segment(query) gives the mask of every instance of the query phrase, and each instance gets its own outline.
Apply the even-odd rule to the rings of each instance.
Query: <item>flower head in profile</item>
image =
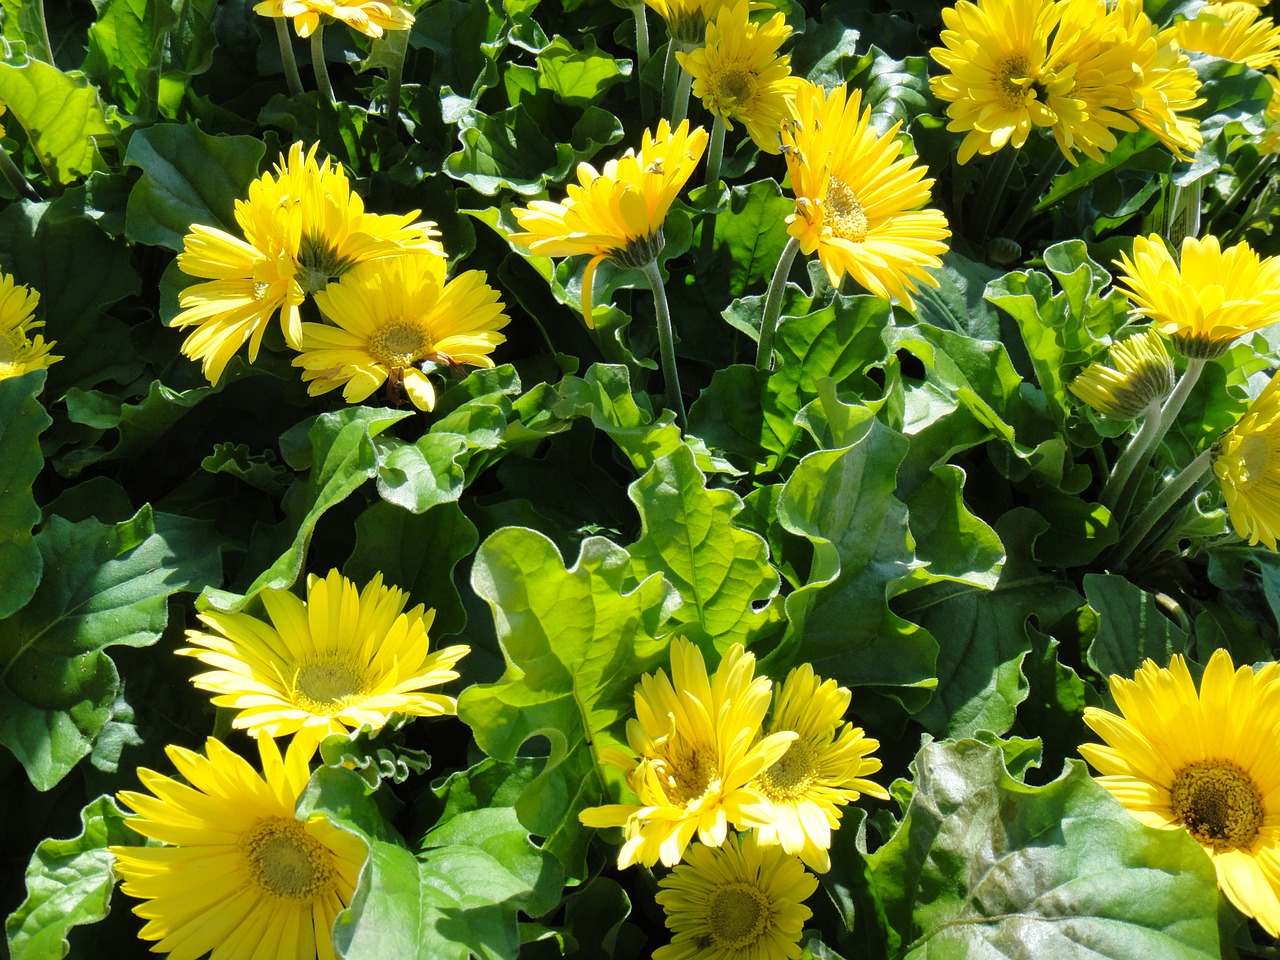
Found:
[[[1104,415],[1121,419],[1133,419],[1149,412],[1153,404],[1161,404],[1173,389],[1175,368],[1159,333],[1150,330],[1127,338],[1111,346],[1109,358],[1114,367],[1098,362],[1090,364],[1068,385],[1068,389],[1091,407]]]
[[[256,736],[280,737],[298,733],[313,746],[328,734],[343,733],[366,724],[378,730],[392,713],[429,717],[456,714],[456,698],[427,690],[458,678],[454,665],[470,651],[468,646],[452,646],[436,651],[429,650],[428,629],[435,614],[419,605],[406,610],[407,595],[397,588],[384,586],[379,573],[362,590],[335,570],[322,579],[309,575],[306,601],[285,590],[267,590],[260,594],[270,622],[242,613],[205,612],[198,617],[211,632],[187,631],[188,646],[177,653],[196,658],[213,670],[193,677],[196,687],[214,693],[213,704],[238,711],[232,723]]]
[[[13,277],[0,272],[0,379],[19,377],[32,370],[45,369],[63,357],[50,354],[55,341],[46,342],[40,333],[32,335],[32,331],[43,326],[43,321],[34,320],[34,311],[39,302],[39,293],[25,285],[16,283]]]
[[[569,184],[564,202],[533,200],[528,207],[512,211],[523,232],[510,234],[509,240],[529,249],[532,254],[554,258],[585,254],[591,256],[582,280],[582,305],[586,326],[592,327],[592,279],[599,263],[607,258],[621,267],[641,268],[657,258],[664,246],[662,227],[669,208],[693,172],[705,150],[709,136],[701,126],[691,130],[686,120],[673,130],[664,118],[655,132],[645,131],[639,153],[629,149],[620,159],[609,160],[600,172],[585,161],[577,166],[578,184]]]
[[[786,114],[786,97],[798,91],[800,80],[790,75],[790,57],[776,53],[791,31],[780,12],[763,24],[750,22],[748,0],[738,0],[733,5],[722,8],[715,20],[707,24],[705,46],[690,53],[676,52],[677,60],[692,78],[692,94],[701,100],[705,108],[723,121],[726,129],[732,130],[734,121],[742,122],[754,143],[764,152],[776,154],[780,151],[779,128]]]
[[[1236,338],[1280,320],[1280,257],[1261,258],[1243,241],[1223,251],[1215,236],[1184,238],[1179,265],[1160,236],[1135,237],[1132,259],[1123,253],[1115,263],[1125,271],[1116,280],[1134,305],[1134,312],[1148,317],[1184,357],[1208,360],[1222,355]]]
[[[413,222],[417,212],[401,216],[368,214],[359,196],[352,191],[341,164],[316,160],[317,144],[304,154],[302,143],[295,143],[274,168],[249,184],[247,198],[235,203],[235,218],[244,238],[210,227],[196,224],[186,236],[177,262],[184,273],[209,281],[188,286],[179,297],[182,310],[172,321],[174,328],[194,328],[182,346],[183,354],[201,362],[205,377],[216,384],[232,356],[248,343],[250,361],[256,358],[263,336],[273,317],[279,315],[285,341],[295,349],[301,344],[300,303],[360,263],[410,252],[443,258],[433,222]]]
[[[283,758],[271,738],[258,738],[262,773],[213,737],[208,739],[204,755],[173,745],[165,750],[185,783],[142,767],[137,774],[149,793],[121,792],[119,799],[137,814],[124,820],[131,829],[163,846],[110,846],[125,894],[143,900],[132,911],[147,921],[138,935],[155,943],[151,950],[193,959],[211,951],[222,960],[247,960],[268,955],[275,960],[331,960],[335,955],[330,935],[336,915],[349,904],[367,851],[364,841],[316,814],[306,821],[296,818],[295,805],[310,776],[307,746],[293,744]]]
[[[1223,492],[1228,512],[1235,530],[1252,545],[1261,542],[1273,550],[1277,550],[1277,538],[1280,534],[1280,374],[1276,374],[1242,418],[1222,436],[1214,448],[1213,469]]]
[[[715,848],[696,843],[682,862],[660,881],[656,900],[664,909],[666,926],[673,932],[672,943],[655,951],[652,960],[796,960],[800,955],[799,942],[804,924],[813,914],[803,903],[817,890],[818,882],[795,858],[787,855],[778,847],[759,846],[753,833],[739,839],[732,839]]]
[[[697,646],[678,637],[671,643],[671,674],[644,675],[635,691],[636,717],[627,723],[627,739],[635,758],[617,750],[604,751],[601,758],[623,770],[640,803],[606,805],[581,811],[580,821],[596,828],[624,826],[626,838],[617,862],[620,869],[638,862],[649,867],[659,860],[668,867],[678,863],[695,835],[708,847],[723,844],[730,824],[739,829],[763,824],[767,801],[750,783],[783,755],[796,735],[790,731],[758,736],[770,700],[771,680],[754,676],[755,658],[737,643],[725,654],[712,682]]]
[[[1244,64],[1256,70],[1280,66],[1280,28],[1270,17],[1262,17],[1260,8],[1250,3],[1240,2],[1209,3],[1192,19],[1179,22],[1175,27],[1177,41],[1183,50],[1201,52]]]
[[[933,182],[913,157],[901,157],[903,144],[895,139],[900,123],[881,136],[871,127],[871,108],[861,109],[861,92],[841,86],[829,92],[807,82],[795,98],[792,117],[782,127],[783,151],[796,201],[796,213],[788,217],[789,233],[800,241],[800,248],[807,256],[816,252],[834,286],[848,273],[864,288],[883,299],[897,298],[910,308],[918,284],[939,285],[928,269],[940,267],[950,233],[946,218],[939,210],[921,207],[928,202]]]
[[[316,303],[331,323],[304,323],[300,354],[292,364],[301,367],[310,395],[318,395],[341,387],[348,403],[361,403],[385,382],[390,382],[394,399],[402,388],[414,405],[422,410],[432,410],[436,394],[427,372],[431,364],[494,366],[490,354],[506,338],[498,331],[509,322],[497,292],[487,285],[483,271],[468,271],[446,282],[443,259],[426,256],[404,256],[366,263],[316,295]]]
[[[758,776],[753,785],[770,803],[769,823],[756,829],[761,845],[779,845],[787,854],[799,856],[809,868],[825,874],[830,868],[831,831],[839,827],[842,806],[865,794],[885,800],[890,798],[884,788],[866,778],[881,768],[880,760],[868,757],[880,744],[843,719],[851,698],[850,690],[816,676],[810,664],[793,669],[775,695],[773,712],[765,733],[793,731],[798,735],[784,755]]]
[[[292,19],[295,32],[302,38],[310,37],[325,18],[342,22],[361,33],[372,38],[380,38],[386,30],[409,30],[414,22],[414,15],[393,0],[353,0],[345,3],[334,0],[265,0],[254,5],[254,12],[267,17]]]
[[[704,44],[707,21],[713,20],[723,8],[730,5],[735,0],[643,0],[647,5],[662,17],[672,40],[686,52]]]
[[[1082,744],[1079,752],[1102,775],[1095,778],[1142,823],[1159,829],[1184,829],[1203,846],[1216,868],[1219,886],[1230,901],[1246,915],[1256,918],[1272,936],[1280,936],[1280,813],[1280,769],[1274,751],[1280,717],[1280,665],[1271,662],[1255,673],[1249,665],[1234,669],[1230,655],[1219,648],[1208,661],[1198,692],[1182,656],[1174,656],[1167,670],[1148,659],[1131,680],[1112,675],[1109,686],[1120,714],[1086,706],[1083,720],[1106,744]]]
[[[1120,0],[1111,16],[1121,23],[1132,39],[1131,50],[1140,77],[1134,88],[1134,102],[1126,111],[1138,124],[1151,132],[1179,159],[1186,160],[1200,148],[1203,142],[1198,119],[1190,113],[1205,101],[1199,96],[1201,84],[1197,73],[1179,47],[1174,29],[1160,30],[1143,11],[1142,0]]]

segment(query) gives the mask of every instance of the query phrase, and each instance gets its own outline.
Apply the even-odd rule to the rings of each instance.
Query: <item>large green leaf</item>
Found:
[[[99,0],[97,20],[88,30],[89,50],[81,67],[89,77],[112,92],[117,103],[127,110],[145,116],[155,116],[165,45],[169,32],[179,21],[171,0]]]
[[[789,238],[786,229],[786,217],[795,211],[794,199],[785,197],[776,181],[769,179],[730,187],[729,210],[715,219],[714,245],[721,260],[720,266],[727,275],[729,297],[739,297],[752,287],[768,283]]]
[[[1215,960],[1220,956],[1216,873],[1200,846],[1183,830],[1163,831],[1142,826],[1086,773],[1083,763],[1071,761],[1062,777],[1043,787],[1027,786],[1008,775],[999,749],[971,740],[927,745],[916,758],[914,792],[903,823],[894,837],[871,857],[874,881],[897,939],[895,955],[908,960],[941,960],[955,958],[1052,957],[1056,960]]]
[[[781,579],[769,564],[767,543],[759,535],[736,527],[732,521],[742,508],[742,500],[727,490],[709,490],[690,449],[682,447],[658,460],[628,491],[642,518],[642,537],[629,547],[638,580],[659,572],[679,590],[685,602],[675,615],[678,632],[703,646],[712,645],[721,653],[734,643],[749,644],[754,636],[770,628],[782,615],[774,602]]]
[[[66,938],[71,927],[99,921],[108,913],[115,877],[112,868],[113,858],[106,848],[111,845],[140,845],[144,838],[126,826],[125,817],[111,797],[102,796],[85,806],[80,815],[83,828],[79,835],[68,840],[46,839],[36,849],[26,870],[26,899],[6,920],[6,933],[10,956],[17,960],[62,960],[71,948]]]
[[[0,624],[0,741],[19,759],[36,789],[47,790],[60,780],[93,748],[94,741],[113,715],[120,687],[115,665],[103,650],[110,645],[147,646],[157,641],[168,620],[168,597],[179,590],[197,590],[220,579],[219,541],[211,525],[162,514],[154,516],[146,506],[132,519],[109,527],[92,519],[73,524],[52,516],[35,539],[43,559],[44,575],[30,603]]]
[[[1188,654],[1188,633],[1162,612],[1155,596],[1118,575],[1088,574],[1084,579],[1085,596],[1098,619],[1096,632],[1086,652],[1088,665],[1104,677],[1115,674],[1128,678],[1149,658],[1166,667],[1173,654]]]
[[[32,536],[32,529],[40,521],[40,511],[32,492],[32,486],[44,464],[37,437],[53,422],[37,398],[45,382],[44,371],[34,371],[24,376],[0,380],[0,618],[7,617],[27,603],[34,593],[42,572],[42,558]]]
[[[154,379],[149,385],[147,395],[134,403],[125,403],[117,395],[96,390],[71,389],[65,398],[70,421],[104,431],[116,431],[113,444],[105,444],[75,451],[61,459],[60,466],[65,475],[72,475],[91,464],[106,460],[131,459],[149,449],[196,405],[215,391],[212,387],[199,387],[184,391],[175,391]]]
[[[663,624],[678,602],[678,594],[658,576],[651,576],[630,591],[624,590],[632,560],[624,551],[601,537],[588,538],[575,565],[568,570],[552,541],[528,528],[508,527],[493,533],[480,547],[472,572],[472,587],[491,607],[508,668],[499,682],[467,688],[459,698],[458,715],[471,727],[478,745],[489,755],[510,762],[531,737],[546,737],[551,747],[542,773],[523,793],[515,807],[528,831],[545,838],[545,847],[561,861],[571,879],[585,876],[584,856],[590,833],[576,819],[581,809],[616,799],[621,774],[598,763],[599,751],[609,748],[625,749],[625,721],[633,712],[633,689],[641,674],[658,667],[666,651]]]
[[[583,33],[585,48],[577,51],[565,38],[557,36],[537,55],[538,85],[549,90],[562,102],[581,107],[588,107],[599,102],[604,92],[630,75],[629,64],[599,50],[591,33]]]
[[[112,144],[114,137],[95,88],[77,71],[65,73],[43,61],[32,59],[19,66],[0,62],[0,98],[25,130],[37,156],[53,183],[66,184],[90,172],[99,164],[98,146]]]

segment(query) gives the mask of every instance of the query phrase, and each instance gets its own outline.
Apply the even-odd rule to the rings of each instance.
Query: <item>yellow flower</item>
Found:
[[[664,909],[666,926],[673,932],[672,943],[653,952],[653,960],[796,960],[800,955],[799,941],[804,924],[813,914],[803,902],[817,890],[818,882],[795,858],[786,855],[777,847],[759,847],[752,834],[714,848],[695,844],[685,860],[660,881],[656,900]]]
[[[33,370],[45,369],[63,357],[49,353],[57,341],[45,342],[41,334],[30,335],[32,330],[44,326],[43,321],[34,320],[33,315],[40,296],[38,292],[16,282],[11,276],[0,272],[0,379],[18,377]]]
[[[317,395],[342,387],[345,401],[360,404],[388,380],[395,400],[403,389],[418,409],[432,410],[436,394],[425,367],[431,364],[495,366],[489,355],[506,338],[498,331],[509,322],[497,292],[488,286],[483,271],[468,271],[446,283],[443,261],[436,257],[406,256],[366,264],[316,295],[316,303],[332,324],[303,323],[303,343],[292,365],[302,367],[309,394]]]
[[[159,941],[150,949],[193,959],[212,951],[221,960],[248,960],[269,955],[274,960],[333,960],[331,932],[335,917],[350,902],[366,852],[365,842],[317,815],[303,822],[295,817],[295,805],[309,778],[307,748],[294,744],[283,759],[272,739],[263,736],[258,742],[263,774],[216,739],[208,738],[205,756],[174,745],[165,749],[185,783],[141,767],[137,776],[152,795],[122,791],[120,800],[138,814],[125,821],[135,832],[165,845],[110,847],[125,894],[144,900],[132,910],[147,921],[138,935],[146,941]]]
[[[176,328],[195,327],[181,348],[185,355],[201,362],[204,374],[211,383],[217,383],[231,357],[248,342],[250,361],[255,360],[269,320],[279,312],[285,341],[295,349],[301,345],[300,303],[359,263],[409,252],[444,257],[433,222],[412,222],[418,211],[402,216],[366,214],[361,198],[353,192],[340,164],[316,161],[317,144],[304,154],[302,144],[295,143],[274,168],[249,184],[247,199],[235,202],[235,218],[244,236],[243,240],[216,228],[196,224],[186,236],[178,264],[185,274],[210,280],[188,287],[179,298],[183,310],[171,323]]]
[[[1213,450],[1213,468],[1221,486],[1232,523],[1237,533],[1251,544],[1264,543],[1272,550],[1277,550],[1277,536],[1280,532],[1280,374],[1277,374],[1251,405],[1243,418],[1225,433]]]
[[[685,51],[701,46],[704,41],[707,22],[715,18],[721,9],[731,4],[734,0],[643,0],[646,4],[661,16],[665,22],[672,41]]]
[[[1179,47],[1174,29],[1159,30],[1143,11],[1142,0],[1120,0],[1114,14],[1125,26],[1133,38],[1134,65],[1142,75],[1134,90],[1135,102],[1128,110],[1129,115],[1152,133],[1180,159],[1186,160],[1200,148],[1203,142],[1198,119],[1187,114],[1205,101],[1199,95],[1201,85],[1197,73]]]
[[[1174,380],[1174,365],[1158,332],[1150,330],[1130,337],[1112,346],[1109,356],[1114,368],[1098,362],[1089,365],[1067,386],[1070,391],[1094,409],[1107,416],[1123,419],[1133,419],[1149,411],[1152,405],[1162,402],[1172,391]]]
[[[669,207],[692,174],[705,150],[709,136],[701,126],[691,130],[685,120],[673,132],[664,118],[654,134],[646,129],[639,154],[630,149],[621,158],[608,161],[600,172],[586,162],[577,165],[578,183],[569,185],[565,202],[536,201],[512,212],[525,232],[510,234],[509,239],[538,255],[555,258],[586,254],[591,256],[582,280],[582,304],[586,326],[592,327],[592,281],[596,267],[605,257],[622,267],[641,268],[654,260],[664,248],[662,228]]]
[[[773,154],[780,153],[779,128],[786,115],[786,97],[798,92],[800,81],[790,74],[790,56],[778,56],[777,51],[791,31],[780,12],[763,25],[750,22],[748,0],[738,0],[734,5],[723,7],[715,21],[706,24],[706,45],[690,53],[676,52],[680,64],[693,79],[692,92],[712,114],[721,118],[727,130],[732,130],[734,119],[743,122],[750,137],[761,150]]]
[[[1280,29],[1271,18],[1261,16],[1261,9],[1248,3],[1209,3],[1197,15],[1195,19],[1182,21],[1174,27],[1179,45],[1185,50],[1202,52],[1244,64],[1256,70],[1280,65]]]
[[[649,867],[659,860],[668,867],[678,863],[695,834],[708,847],[724,843],[729,825],[739,829],[762,825],[767,805],[765,797],[749,783],[784,754],[795,733],[776,733],[759,739],[760,729],[770,701],[771,680],[754,676],[755,658],[736,643],[723,657],[713,682],[709,680],[702,655],[693,643],[678,637],[671,644],[671,679],[663,672],[643,676],[635,691],[636,718],[627,723],[627,737],[636,759],[616,750],[605,751],[601,759],[626,771],[626,780],[639,799],[639,804],[610,804],[581,811],[580,822],[595,828],[624,826],[626,838],[617,862],[620,869],[638,862]]]
[[[1201,240],[1189,236],[1183,240],[1179,267],[1160,236],[1153,233],[1149,238],[1135,237],[1133,259],[1122,253],[1120,260],[1114,262],[1126,271],[1116,281],[1127,286],[1125,293],[1134,304],[1134,312],[1152,320],[1184,357],[1210,360],[1223,354],[1236,338],[1280,320],[1280,257],[1261,258],[1243,241],[1223,251],[1217,238],[1210,235]]]
[[[415,21],[414,15],[396,3],[379,0],[359,0],[349,3],[341,3],[334,0],[264,0],[254,5],[254,12],[267,17],[292,18],[295,31],[299,37],[308,38],[320,24],[322,16],[341,21],[356,30],[372,38],[380,38],[386,30],[409,30]]]
[[[1272,95],[1263,115],[1269,124],[1258,145],[1258,151],[1262,154],[1273,154],[1280,153],[1280,77],[1267,73],[1267,79],[1272,89]]]
[[[379,573],[361,590],[334,569],[325,579],[309,576],[306,602],[286,591],[266,590],[261,595],[270,623],[244,613],[206,612],[198,617],[213,633],[188,630],[187,639],[193,646],[176,651],[215,669],[192,678],[196,687],[215,693],[213,704],[239,711],[232,724],[257,736],[278,737],[298,733],[313,746],[323,737],[367,725],[379,729],[393,712],[422,717],[456,714],[456,698],[423,691],[458,678],[454,665],[470,651],[468,646],[453,646],[429,653],[427,632],[435,613],[418,605],[406,611],[407,594],[397,588],[384,586]]]
[[[861,94],[842,86],[828,93],[808,82],[794,100],[793,117],[782,127],[783,151],[796,201],[796,213],[788,217],[789,233],[800,241],[800,249],[807,255],[817,253],[833,285],[837,285],[846,272],[871,293],[885,299],[896,298],[911,308],[918,281],[936,287],[939,282],[927,270],[940,266],[950,233],[945,216],[936,209],[917,209],[930,200],[931,179],[924,179],[927,170],[911,157],[901,157],[902,143],[894,139],[900,123],[880,137],[870,125],[871,109],[861,110]]]
[[[753,786],[770,801],[769,823],[756,829],[761,845],[779,845],[788,855],[797,855],[812,869],[823,874],[830,869],[831,831],[838,828],[843,806],[864,793],[888,801],[887,790],[865,778],[881,769],[880,760],[866,756],[878,748],[878,741],[863,736],[863,730],[843,720],[851,699],[850,691],[831,680],[817,678],[810,664],[792,670],[778,692],[767,733],[794,731],[797,735],[785,754],[756,778]]]
[[[1201,844],[1216,868],[1219,885],[1230,901],[1246,915],[1256,918],[1272,936],[1280,936],[1280,772],[1273,753],[1280,720],[1280,665],[1269,663],[1256,673],[1247,665],[1234,670],[1230,655],[1219,648],[1210,659],[1198,692],[1182,657],[1174,655],[1167,670],[1148,659],[1131,680],[1112,675],[1109,685],[1121,715],[1086,706],[1083,720],[1108,745],[1084,744],[1079,751],[1102,776],[1095,778],[1143,824],[1161,829],[1184,829]]]

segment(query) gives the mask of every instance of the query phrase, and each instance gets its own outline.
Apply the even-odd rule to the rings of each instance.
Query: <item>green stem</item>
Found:
[[[1114,513],[1117,501],[1137,466],[1139,461],[1150,448],[1151,441],[1158,431],[1160,422],[1160,403],[1154,400],[1144,413],[1142,423],[1138,432],[1132,436],[1109,476],[1100,497],[1100,502]]]
[[[404,65],[408,48],[407,36],[400,48],[399,53],[388,70],[386,92],[386,118],[393,131],[398,126]]]
[[[296,60],[293,52],[292,37],[286,18],[277,16],[274,21],[287,86],[290,97],[300,97],[303,93],[303,88]]]
[[[45,60],[49,65],[56,67],[52,46],[47,26],[44,3],[44,0],[35,0],[39,11],[38,21],[41,33],[41,38],[44,46]]]
[[[796,238],[791,236],[781,255],[768,289],[763,310],[755,365],[758,370],[769,371],[773,364],[773,345],[785,288],[792,264],[800,248],[800,241]]]
[[[1218,237],[1223,246],[1233,244],[1240,238],[1263,209],[1269,206],[1276,191],[1276,182],[1273,178],[1255,197],[1243,215],[1236,219],[1232,227]]]
[[[1065,156],[1059,151],[1054,154],[1053,158],[1042,166],[1033,181],[1023,193],[1017,205],[1004,228],[1003,235],[1011,239],[1015,239],[1029,217],[1033,209],[1061,169],[1065,161]]]
[[[713,127],[707,151],[707,175],[706,182],[709,188],[716,189],[719,183],[722,163],[726,128],[723,118],[719,115],[714,116]]]
[[[681,67],[670,120],[670,124],[674,128],[686,119],[689,105],[692,81],[691,75]]]
[[[645,4],[641,3],[630,8],[635,22],[637,54],[636,74],[643,114],[648,117],[648,96],[643,81],[643,74],[650,56],[650,43]]]
[[[643,269],[653,291],[660,347],[661,361],[666,391],[668,408],[676,413],[677,422],[682,428],[686,421],[686,417],[676,364],[673,333],[668,303],[660,271],[655,260],[651,260]]]
[[[0,145],[0,172],[20,196],[28,200],[39,202],[42,199],[31,183],[27,180],[21,171],[15,164],[6,150]]]
[[[996,152],[989,175],[983,181],[977,197],[977,218],[973,224],[973,231],[970,239],[982,242],[990,239],[989,232],[991,222],[1003,198],[1005,187],[1016,161],[1018,151],[1008,146]]]
[[[1158,521],[1168,513],[1184,495],[1193,490],[1196,485],[1205,481],[1212,462],[1213,447],[1204,451],[1183,470],[1170,480],[1135,520],[1132,526],[1123,532],[1123,546],[1114,556],[1108,566],[1119,568],[1143,541]]]
[[[1206,232],[1217,233],[1213,228],[1221,216],[1228,215],[1243,198],[1249,193],[1259,180],[1277,161],[1280,154],[1269,154],[1260,158],[1248,175],[1240,181],[1233,193],[1223,202],[1215,207],[1215,211],[1208,219],[1210,229]]]
[[[328,72],[323,49],[323,36],[325,24],[322,20],[316,27],[310,38],[310,48],[312,63],[318,90],[327,98],[330,103],[336,103],[336,101]]]
[[[675,97],[675,90],[678,79],[677,74],[681,69],[675,56],[677,43],[674,39],[670,39],[667,44],[664,62],[660,109],[661,115],[667,117],[671,115]]]

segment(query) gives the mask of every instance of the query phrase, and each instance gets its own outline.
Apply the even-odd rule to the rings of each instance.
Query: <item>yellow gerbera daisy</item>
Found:
[[[775,733],[760,739],[760,728],[770,702],[771,682],[767,677],[754,677],[755,658],[736,643],[723,657],[712,684],[697,646],[679,637],[671,643],[671,679],[663,672],[643,676],[635,691],[636,718],[627,723],[627,737],[635,758],[617,750],[605,751],[601,759],[626,771],[627,782],[639,799],[639,804],[615,804],[583,809],[579,820],[589,827],[625,827],[626,840],[617,860],[620,869],[638,862],[650,867],[659,860],[668,867],[678,863],[695,834],[708,847],[724,843],[729,825],[742,829],[766,823],[767,799],[749,783],[784,754],[796,735],[792,732]]]
[[[770,801],[769,823],[756,829],[761,845],[779,845],[788,855],[798,855],[809,868],[825,874],[830,868],[831,831],[838,828],[842,812],[839,808],[865,794],[888,801],[888,791],[866,777],[881,769],[880,760],[866,756],[878,748],[880,742],[864,737],[862,730],[843,720],[851,699],[850,691],[831,680],[818,679],[809,663],[792,670],[776,695],[773,713],[766,732],[794,731],[797,735],[785,754],[761,774],[752,785]]]
[[[672,41],[687,51],[702,45],[704,41],[707,22],[715,18],[722,9],[734,0],[643,0],[646,4],[663,18]]]
[[[1198,119],[1187,114],[1205,101],[1198,95],[1201,87],[1198,75],[1178,45],[1175,29],[1159,30],[1142,9],[1142,0],[1120,0],[1113,15],[1123,23],[1133,38],[1134,65],[1142,75],[1134,90],[1135,102],[1128,110],[1129,115],[1142,126],[1150,131],[1180,159],[1186,160],[1200,148],[1203,142]]]
[[[664,909],[666,926],[673,932],[672,943],[653,952],[653,960],[796,960],[800,955],[799,941],[804,924],[813,914],[803,902],[817,890],[818,882],[795,858],[786,855],[777,847],[760,847],[752,834],[714,848],[698,844],[689,851],[687,859],[660,881],[656,900]]]
[[[1244,913],[1257,919],[1272,936],[1280,936],[1280,768],[1275,761],[1274,746],[1280,730],[1280,665],[1271,662],[1256,673],[1247,665],[1236,670],[1227,651],[1218,649],[1206,667],[1198,693],[1183,658],[1175,654],[1167,670],[1148,659],[1131,680],[1113,675],[1108,683],[1121,715],[1086,706],[1083,720],[1108,745],[1084,744],[1079,752],[1103,775],[1095,778],[1143,824],[1164,829],[1185,829],[1200,843],[1215,864],[1219,885],[1230,901]]]
[[[175,328],[196,327],[181,347],[185,355],[202,362],[204,375],[216,384],[231,356],[248,342],[250,360],[255,359],[266,327],[278,310],[286,342],[295,349],[302,343],[299,306],[306,296],[321,290],[359,263],[410,252],[444,257],[433,222],[413,222],[418,211],[400,217],[365,213],[362,199],[352,192],[341,164],[316,160],[317,144],[304,154],[302,143],[295,143],[274,167],[250,184],[247,199],[235,202],[235,218],[244,236],[243,240],[211,226],[195,225],[186,236],[178,264],[185,274],[214,281],[190,286],[179,297],[183,311],[171,322]]]
[[[258,736],[278,737],[303,732],[313,746],[322,737],[366,725],[379,729],[392,712],[422,717],[456,714],[456,698],[423,691],[459,678],[454,666],[471,648],[460,644],[429,653],[427,632],[435,613],[420,604],[406,611],[407,594],[397,588],[384,586],[379,573],[361,590],[334,569],[326,578],[308,577],[306,602],[284,590],[264,590],[261,596],[270,624],[245,613],[205,612],[198,618],[216,633],[186,632],[191,647],[179,649],[178,654],[194,657],[215,670],[192,678],[196,687],[216,694],[212,703],[238,711],[232,725]]]
[[[292,19],[295,31],[299,37],[307,38],[317,29],[322,15],[342,22],[371,38],[380,38],[386,30],[409,30],[415,19],[412,13],[395,3],[378,0],[359,0],[355,2],[341,3],[334,0],[264,0],[254,6],[254,12],[267,17]]]
[[[1251,3],[1209,3],[1193,19],[1180,22],[1174,27],[1179,45],[1185,50],[1202,52],[1244,64],[1256,70],[1280,65],[1280,29],[1270,17],[1261,17],[1261,10]]]
[[[1280,532],[1280,374],[1276,374],[1242,418],[1221,437],[1213,451],[1213,470],[1219,481],[1233,526],[1238,534],[1252,545],[1262,541],[1272,550],[1277,550],[1277,536]]]
[[[49,353],[57,341],[45,342],[40,334],[31,335],[31,331],[43,326],[45,322],[33,320],[34,311],[39,301],[39,292],[17,282],[10,276],[0,271],[0,379],[17,377],[33,370],[44,369],[62,358]]]
[[[582,278],[583,320],[592,327],[592,279],[598,264],[606,258],[623,267],[640,268],[655,260],[664,247],[662,228],[668,209],[697,166],[709,139],[703,127],[691,129],[685,120],[672,132],[668,120],[662,119],[655,134],[645,130],[639,154],[629,149],[621,158],[608,161],[600,172],[584,161],[577,166],[578,183],[569,185],[564,202],[532,201],[527,208],[517,208],[512,212],[525,232],[510,234],[509,239],[538,255],[555,258],[586,254],[592,257]]]
[[[1127,338],[1111,346],[1109,359],[1116,366],[1110,367],[1101,362],[1090,364],[1067,386],[1070,391],[1094,409],[1107,416],[1123,419],[1133,419],[1150,410],[1153,404],[1160,404],[1173,390],[1175,367],[1159,333],[1153,329]]]
[[[366,264],[316,295],[316,303],[332,324],[304,323],[300,355],[292,363],[302,368],[309,394],[318,395],[342,386],[345,401],[361,403],[389,379],[395,399],[401,387],[418,409],[432,410],[436,394],[423,364],[495,366],[489,354],[506,339],[499,331],[509,321],[497,292],[488,286],[483,271],[469,271],[445,283],[443,260],[435,257],[407,256]]]
[[[1236,338],[1280,320],[1280,257],[1261,258],[1243,241],[1223,251],[1216,237],[1184,238],[1179,267],[1159,234],[1135,238],[1133,259],[1122,253],[1119,261],[1112,261],[1126,271],[1116,279],[1134,305],[1134,312],[1149,317],[1186,358],[1211,359],[1222,355]]]
[[[799,91],[800,80],[790,75],[790,56],[776,54],[791,32],[780,12],[763,25],[750,22],[748,0],[738,0],[733,5],[724,7],[713,22],[706,24],[706,45],[690,53],[676,52],[680,64],[693,79],[692,94],[701,100],[705,108],[723,121],[726,129],[732,130],[734,119],[743,122],[750,137],[761,150],[773,154],[780,153],[779,130],[786,113],[786,97]]]
[[[331,932],[336,915],[349,904],[366,854],[365,841],[336,827],[319,814],[303,822],[295,816],[295,805],[309,778],[308,750],[293,744],[284,759],[270,737],[258,740],[263,774],[213,737],[208,739],[204,755],[173,745],[165,750],[186,783],[140,767],[138,777],[152,795],[122,791],[118,799],[138,814],[125,821],[135,832],[165,845],[110,847],[125,894],[144,900],[132,911],[148,921],[138,935],[145,940],[158,942],[150,949],[192,959],[212,951],[219,960],[251,960],[262,956],[278,960],[333,960]]]
[[[884,299],[896,298],[911,308],[918,281],[936,287],[939,283],[927,270],[939,267],[950,233],[945,215],[934,209],[917,209],[929,200],[933,179],[925,179],[927,170],[911,157],[900,157],[903,144],[895,139],[900,123],[880,137],[870,125],[871,109],[861,110],[861,93],[843,85],[829,92],[807,82],[794,99],[793,116],[782,129],[783,151],[796,201],[796,213],[788,217],[788,231],[806,255],[816,252],[834,286],[847,272],[868,291]]]

